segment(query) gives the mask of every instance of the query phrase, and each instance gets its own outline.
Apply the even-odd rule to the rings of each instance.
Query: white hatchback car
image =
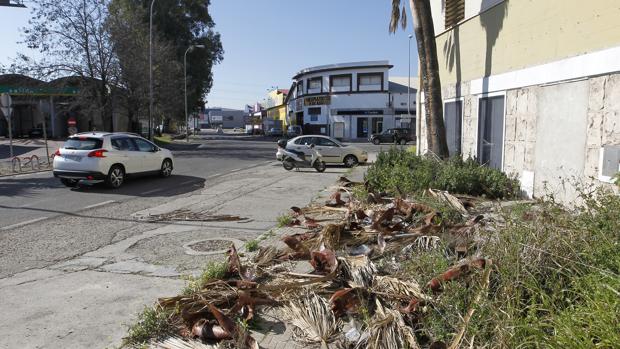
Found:
[[[173,168],[173,157],[171,151],[159,147],[147,140],[135,134],[125,133],[89,132],[74,135],[68,138],[63,147],[56,151],[53,162],[53,173],[55,177],[60,178],[61,182],[67,186],[72,187],[77,185],[80,180],[91,183],[104,182],[111,188],[117,188],[121,186],[127,176],[147,174],[158,174],[163,177],[167,177],[171,175]]]
[[[331,137],[319,135],[305,135],[293,138],[287,142],[286,148],[290,150],[299,151],[303,152],[307,155],[311,155],[311,151],[306,145],[314,144],[316,149],[321,155],[325,163],[339,164],[343,164],[349,168],[368,161],[368,154],[366,151],[354,146],[346,145]],[[282,154],[279,148],[276,157],[281,162]]]

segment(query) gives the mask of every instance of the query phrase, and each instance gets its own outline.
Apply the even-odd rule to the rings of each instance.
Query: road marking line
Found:
[[[162,188],[158,188],[156,189],[155,189],[148,191],[142,193],[142,195],[146,195],[158,192],[163,190]]]
[[[108,200],[103,202],[91,205],[85,206],[84,209],[88,209],[97,207],[105,205],[116,202],[117,201],[112,200]]]
[[[23,226],[40,221],[47,219],[49,217],[40,217],[38,218],[37,218],[22,222],[11,225],[1,228],[0,227],[0,231],[4,231],[16,228]]]
[[[240,171],[243,169],[241,168],[237,168],[239,169],[234,169],[229,172],[235,172]]]

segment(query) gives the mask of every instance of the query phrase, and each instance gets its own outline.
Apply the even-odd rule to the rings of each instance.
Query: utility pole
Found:
[[[152,20],[153,14],[153,7],[156,0],[152,0],[150,6],[150,15],[149,20],[150,18],[149,29],[149,105],[148,136],[149,140],[153,141],[153,124],[153,86],[152,55],[152,36],[153,18]]]
[[[408,37],[409,39],[408,44],[409,42],[409,47],[408,54],[409,58],[408,63],[408,113],[408,118],[411,119],[411,90],[411,40],[413,36],[411,33]],[[412,121],[408,119],[409,123]]]

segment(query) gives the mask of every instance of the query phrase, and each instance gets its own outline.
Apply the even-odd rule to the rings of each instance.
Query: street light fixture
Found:
[[[184,54],[184,84],[185,106],[185,117],[186,125],[185,123],[186,129],[186,141],[189,142],[189,130],[188,113],[187,92],[187,66],[186,61],[187,53],[191,51],[195,48],[205,48],[205,46],[203,45],[190,45],[186,50]]]

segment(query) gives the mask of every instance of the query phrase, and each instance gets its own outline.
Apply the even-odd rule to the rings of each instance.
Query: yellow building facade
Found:
[[[288,91],[283,89],[274,89],[268,93],[266,103],[266,118],[267,118],[265,126],[267,130],[273,127],[274,128],[285,130],[288,125],[287,117],[287,109],[285,101]]]
[[[585,3],[577,0],[431,0],[435,30],[448,144],[451,153],[476,158],[482,163],[519,177],[524,196],[539,197],[550,194],[567,201],[575,199],[578,193],[570,181],[600,185],[611,183],[613,175],[620,170],[620,78],[620,8],[618,0],[598,0]],[[424,115],[422,111],[420,121],[419,150],[424,153],[427,148]],[[423,97],[419,110],[423,109]]]

